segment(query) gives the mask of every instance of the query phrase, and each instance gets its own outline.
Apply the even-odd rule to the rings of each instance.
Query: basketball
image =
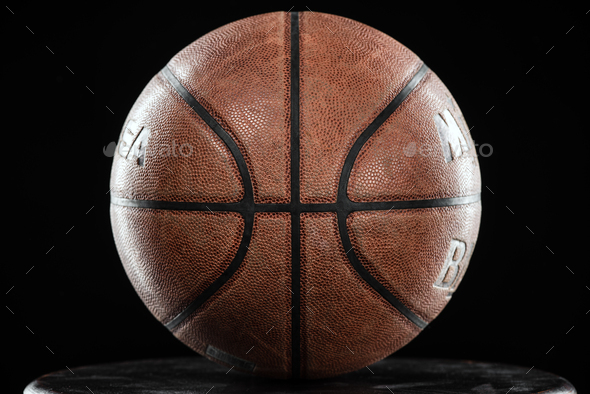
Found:
[[[151,79],[134,104],[122,128],[112,166],[110,214],[114,238],[124,268],[137,293],[152,314],[182,342],[205,357],[228,368],[267,377],[287,379],[319,379],[358,370],[394,353],[418,335],[445,308],[464,276],[476,242],[481,214],[481,177],[474,144],[459,106],[441,80],[410,50],[386,34],[351,19],[317,12],[276,12],[249,17],[218,28],[183,49]]]

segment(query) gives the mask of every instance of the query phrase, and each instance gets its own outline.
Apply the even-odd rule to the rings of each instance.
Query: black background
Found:
[[[3,13],[3,57],[2,112],[4,231],[2,287],[6,306],[3,310],[2,391],[19,392],[31,380],[44,373],[93,363],[194,354],[152,317],[130,285],[117,254],[111,232],[108,213],[111,158],[104,156],[103,148],[117,139],[125,117],[144,86],[177,52],[207,32],[234,20],[264,12],[290,9],[293,3],[262,8],[243,2],[214,2],[205,9],[200,1],[191,7],[176,3],[153,3],[126,7],[87,3],[74,7],[9,5]],[[509,363],[550,371],[568,378],[582,393],[590,391],[587,379],[590,290],[587,249],[589,116],[589,8],[558,3],[549,7],[493,8],[488,1],[474,9],[443,1],[435,6],[418,2],[388,3],[386,7],[351,1],[346,5],[311,8],[315,11],[333,13],[363,22],[392,36],[419,55],[447,85],[463,111],[475,142],[493,146],[493,154],[481,158],[483,214],[478,242],[464,281],[444,312],[413,341],[396,354],[406,356],[468,359]],[[295,5],[294,10],[306,10],[306,5]]]

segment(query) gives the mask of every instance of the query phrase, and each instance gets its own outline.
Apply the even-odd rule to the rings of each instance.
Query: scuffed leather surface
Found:
[[[301,168],[300,187],[301,201],[305,203],[335,202],[339,180],[346,155],[361,133],[403,88],[410,80],[422,64],[419,58],[409,50],[389,36],[356,21],[328,14],[303,12],[300,18],[300,54],[301,60],[300,97],[300,120]]]
[[[194,313],[177,327],[174,332],[175,336],[196,351],[214,361],[219,362],[204,353],[208,344],[234,356],[257,364],[253,373],[276,378],[287,378],[291,376],[291,234],[290,213],[256,213],[252,240],[241,266],[228,282]]]
[[[447,88],[433,72],[429,71],[427,75],[401,105],[365,144],[359,153],[352,170],[348,188],[348,196],[353,201],[387,201],[444,198],[471,195],[481,192],[480,172],[474,145],[460,110]],[[434,120],[435,115],[441,113],[448,108],[470,143],[470,149],[447,164],[444,158],[439,135]]]
[[[133,106],[125,123],[133,119],[140,126],[148,128],[151,132],[149,139],[144,166],[138,166],[133,160],[126,160],[115,152],[111,175],[111,193],[118,197],[147,200],[210,202],[237,202],[244,196],[243,186],[237,166],[231,153],[225,144],[208,126],[183,100],[159,73],[148,84]],[[185,144],[182,153],[180,147]]]
[[[207,34],[181,51],[169,62],[168,67],[184,86],[208,111],[236,141],[247,163],[253,183],[255,203],[285,203],[290,201],[290,28],[289,14],[278,12],[249,17],[223,26]]]
[[[111,205],[111,223],[119,254],[126,272],[137,293],[148,308],[160,322],[166,323],[183,310],[207,287],[222,274],[234,257],[242,237],[244,221],[238,213],[218,212],[172,211],[135,208]]]
[[[459,284],[467,268],[477,237],[481,213],[481,202],[463,205],[437,208],[382,211],[355,211],[347,218],[347,224],[354,250],[364,267],[397,298],[424,320],[429,322],[436,317],[449,301],[448,290],[433,287],[443,267],[452,238],[466,243],[466,253],[460,264],[459,276],[455,283]]]
[[[303,213],[301,222],[302,244],[301,253],[301,339],[302,377],[311,379],[322,378],[353,371],[382,359],[402,347],[419,333],[420,329],[402,315],[361,279],[349,263],[340,240],[336,213]]]

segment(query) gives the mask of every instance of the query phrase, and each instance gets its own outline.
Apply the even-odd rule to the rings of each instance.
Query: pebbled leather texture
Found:
[[[352,212],[345,221],[353,249],[344,251],[336,212],[302,212],[285,205],[282,212],[252,212],[266,204],[290,204],[291,191],[291,30],[289,13],[275,12],[239,20],[212,31],[183,49],[166,65],[173,75],[234,140],[245,160],[252,181],[254,205],[248,215],[239,211],[154,209],[110,204],[113,234],[125,270],[142,301],[159,321],[166,325],[226,271],[234,257],[254,217],[252,232],[245,256],[234,273],[208,299],[170,331],[185,344],[214,362],[239,369],[206,353],[209,346],[253,366],[253,374],[277,378],[293,378],[293,344],[299,343],[300,377],[312,379],[329,377],[359,369],[396,351],[418,335],[421,329],[396,309],[359,275],[348,259],[353,252],[365,269],[416,315],[428,323],[441,312],[464,275],[476,241],[481,213],[481,202],[445,207]],[[413,53],[391,37],[356,21],[328,14],[303,12],[299,14],[299,84],[300,202],[305,204],[336,203],[338,185],[347,154],[361,133],[404,88],[424,63]],[[389,202],[471,196],[480,192],[481,180],[474,147],[461,111],[445,86],[430,70],[412,92],[362,147],[352,168],[346,196],[353,202]],[[117,151],[144,130],[145,156],[115,154],[111,177],[112,196],[124,199],[214,204],[244,202],[245,186],[233,155],[222,140],[181,97],[160,72],[148,84],[128,114]],[[447,110],[470,145],[446,162],[439,135]],[[293,317],[292,266],[300,264],[300,314]],[[449,252],[456,244],[466,245],[456,276],[445,265],[457,256]],[[292,245],[292,228],[294,215],[300,215],[300,246]],[[450,288],[434,286],[442,278],[455,278]],[[294,319],[300,319],[299,341],[293,341]],[[299,247],[300,261],[292,262],[292,247]],[[126,128],[135,128],[134,134],[125,136]]]
[[[433,72],[431,70],[398,109],[377,131],[362,148],[352,170],[348,188],[348,196],[353,201],[388,201],[443,198],[470,195],[479,193],[481,189],[480,173],[474,145],[460,109],[445,86]],[[438,114],[442,114],[445,109],[449,110],[469,140],[469,149],[460,156],[455,158],[450,163],[445,162],[440,139],[433,117]]]
[[[185,87],[230,134],[240,147],[251,175],[256,203],[289,203],[290,189],[290,108],[289,96],[290,64],[289,15],[285,13],[271,13],[248,18],[228,24],[209,33],[184,49],[169,62],[168,67]]]
[[[125,122],[125,126],[132,120],[151,131],[144,166],[137,166],[134,160],[125,159],[115,152],[111,176],[111,192],[115,196],[144,200],[211,202],[238,202],[244,195],[243,186],[235,160],[222,140],[186,104],[159,73],[150,81],[133,106]]]
[[[456,239],[466,243],[466,253],[460,265],[459,277],[455,281],[455,288],[461,280],[467,267],[477,236],[481,213],[481,203],[475,203],[466,205],[425,209],[395,210],[388,212],[354,212],[348,217],[347,224],[355,252],[366,269],[397,298],[424,320],[431,322],[449,302],[449,289],[440,289],[433,286],[443,267],[452,240]]]
[[[254,373],[264,376],[279,378],[289,378],[291,373],[291,250],[290,215],[286,213],[257,213],[255,217],[252,240],[247,253],[241,266],[228,282],[217,291],[206,303],[175,329],[175,336],[196,351],[214,361],[225,365],[229,368],[233,366],[214,359],[206,353],[206,346],[211,345],[236,357],[244,359],[255,364]]]
[[[199,212],[158,210],[135,208],[111,205],[111,220],[113,232],[121,260],[128,276],[142,300],[156,318],[162,322],[167,322],[180,312],[224,271],[235,255],[242,236],[244,221],[240,214],[225,212]]]
[[[300,112],[301,156],[301,201],[305,203],[335,202],[339,180],[346,155],[361,133],[403,88],[422,65],[420,59],[397,41],[376,30],[352,20],[328,14],[303,12],[301,16],[300,28],[301,86]]]
[[[369,286],[363,281],[349,263],[339,237],[337,219],[335,213],[304,213],[301,222],[302,243],[301,256],[302,284],[301,333],[302,377],[311,379],[322,378],[353,371],[382,359],[403,346],[418,334],[420,330],[383,299]]]

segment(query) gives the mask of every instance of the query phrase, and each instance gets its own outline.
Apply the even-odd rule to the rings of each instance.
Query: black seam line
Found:
[[[414,313],[388,290],[374,277],[370,273],[362,264],[355,252],[349,236],[346,222],[347,218],[351,211],[351,202],[347,195],[347,191],[350,175],[356,159],[360,151],[364,145],[386,120],[394,113],[424,77],[429,69],[424,63],[408,83],[400,92],[360,135],[350,150],[344,163],[339,183],[338,191],[337,202],[342,208],[337,210],[337,214],[339,231],[342,243],[348,259],[353,267],[364,281],[367,283],[395,308],[409,320],[421,329],[426,327],[427,323]]]
[[[210,285],[190,303],[187,307],[166,324],[165,327],[171,330],[177,326],[205,302],[230,279],[240,266],[246,254],[252,236],[252,232],[254,221],[254,211],[252,208],[254,204],[252,183],[246,163],[242,154],[236,143],[232,138],[223,128],[193,96],[187,90],[166,66],[161,71],[164,76],[181,97],[224,142],[234,157],[240,173],[244,187],[244,196],[241,204],[246,208],[250,208],[241,212],[244,220],[244,228],[240,244],[234,258],[223,273]]]
[[[292,12],[290,16],[290,55],[291,59],[290,70],[291,136],[291,197],[290,201],[291,221],[291,285],[292,289],[291,334],[292,343],[291,362],[291,379],[299,379],[300,375],[300,286],[300,192],[300,177],[299,114],[299,80],[300,76],[299,43],[299,12]]]
[[[238,146],[231,136],[195,98],[180,82],[166,65],[161,71],[167,80],[184,100],[200,117],[223,141],[231,152],[235,159],[244,185],[244,202],[253,202],[253,189],[250,174],[245,160]]]
[[[183,202],[152,200],[141,200],[122,198],[111,195],[111,203],[115,205],[138,208],[165,210],[192,211],[231,212],[248,213],[249,207],[241,202],[235,203],[215,203]],[[469,204],[480,201],[481,197],[480,193],[472,195],[457,197],[417,200],[407,200],[380,202],[350,202],[346,212],[363,211],[400,210],[409,209],[432,208],[454,206]],[[340,205],[336,203],[318,204],[301,204],[292,211],[290,204],[254,204],[254,212],[260,212],[336,212],[340,209]]]
[[[239,203],[218,204],[141,201],[134,200],[134,204],[161,209],[173,209],[180,204],[184,210],[197,208],[194,204],[203,204],[197,209],[214,211],[221,210],[234,210],[243,214],[245,222],[243,236],[236,255],[226,270],[184,310],[165,325],[169,329],[173,329],[201,305],[225,283],[239,267],[246,253],[252,234],[254,211],[267,211],[264,207],[269,207],[268,211],[280,210],[284,212],[283,207],[292,213],[292,274],[293,301],[292,326],[292,377],[297,378],[299,374],[300,348],[299,328],[300,322],[300,250],[299,239],[300,221],[299,213],[308,210],[337,211],[341,239],[351,264],[363,279],[400,312],[420,328],[424,328],[427,324],[411,311],[372,276],[362,265],[353,250],[346,226],[347,215],[354,210],[380,210],[387,209],[387,205],[392,205],[389,209],[399,209],[456,205],[479,200],[479,195],[442,199],[402,201],[379,203],[354,203],[347,197],[347,186],[354,162],[363,145],[401,104],[427,73],[428,67],[424,64],[405,87],[375,119],[359,137],[347,155],[340,179],[336,204],[300,204],[299,199],[299,60],[298,13],[291,13],[291,191],[291,204],[254,204],[251,178],[245,161],[236,143],[232,138],[207,111],[184,87],[166,66],[162,71],[163,75],[185,101],[209,126],[224,142],[234,156],[244,184],[244,199]],[[112,202],[119,205],[131,206],[130,200],[113,197]]]
[[[400,92],[387,106],[360,135],[350,150],[345,160],[340,178],[338,190],[338,200],[348,199],[347,194],[347,189],[350,176],[354,163],[360,151],[364,145],[369,139],[379,128],[403,102],[425,76],[429,69],[424,63],[404,88]]]

